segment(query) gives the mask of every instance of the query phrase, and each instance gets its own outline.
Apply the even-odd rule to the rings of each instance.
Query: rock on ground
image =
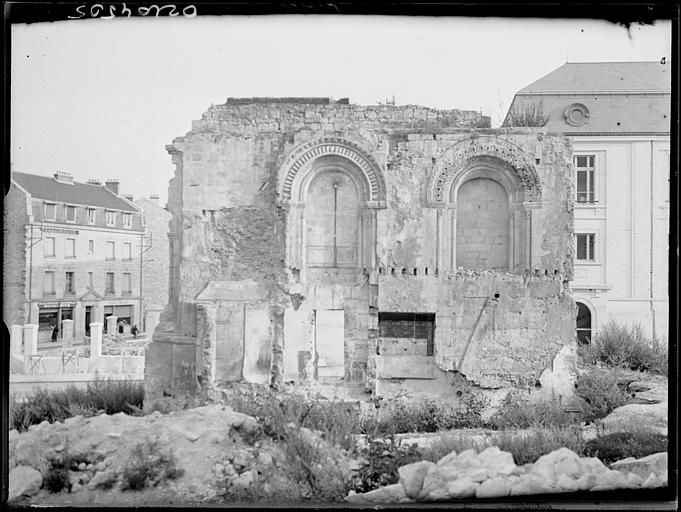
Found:
[[[9,491],[8,502],[14,501],[24,496],[31,496],[39,492],[43,482],[43,477],[39,471],[29,466],[22,465],[17,466],[10,470],[9,479]]]
[[[567,448],[561,448],[541,457],[534,463],[521,466],[514,466],[512,455],[494,446],[477,453],[473,450],[467,450],[459,454],[452,452],[436,463],[425,461],[410,464],[399,468],[400,481],[396,484],[377,489],[364,494],[353,494],[345,499],[354,504],[398,503],[402,500],[412,498],[418,501],[437,501],[473,497],[482,498],[571,492],[589,490],[596,491],[632,488],[652,488],[666,485],[667,454],[657,454],[639,459],[626,460],[614,464],[619,469],[609,469],[597,458],[581,457]]]

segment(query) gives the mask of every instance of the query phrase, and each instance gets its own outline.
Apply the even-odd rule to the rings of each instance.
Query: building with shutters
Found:
[[[641,325],[650,336],[663,337],[668,335],[669,311],[668,292],[670,169],[671,66],[657,62],[596,62],[592,63],[567,63],[519,91],[510,106],[504,125],[511,126],[522,120],[522,113],[541,112],[547,119],[542,131],[548,134],[563,134],[571,138],[573,149],[575,267],[571,288],[579,309],[577,328],[579,339],[584,343],[608,320]]]
[[[13,172],[9,191],[5,198],[4,248],[3,319],[6,324],[37,324],[39,342],[50,341],[54,326],[62,326],[62,320],[73,320],[73,337],[81,338],[89,334],[89,324],[113,315],[124,321],[127,332],[133,324],[139,323],[142,301],[140,285],[144,219],[140,209],[119,194],[119,181],[110,180],[103,184],[95,180],[85,183],[77,182],[67,173],[55,173],[52,177]]]

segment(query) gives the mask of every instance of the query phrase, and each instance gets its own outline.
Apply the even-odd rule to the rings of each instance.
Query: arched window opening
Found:
[[[358,247],[360,211],[361,209],[359,192],[352,178],[345,172],[338,170],[325,170],[314,177],[308,188],[306,202],[306,264],[311,267],[357,267],[359,263]]]
[[[456,265],[466,268],[484,268],[501,271],[509,271],[509,199],[505,188],[495,180],[487,178],[474,178],[462,183],[457,192],[457,205],[458,217],[456,227]]]
[[[590,344],[592,336],[592,326],[591,313],[588,307],[584,303],[577,302],[578,310],[576,322],[577,337],[579,344]]]

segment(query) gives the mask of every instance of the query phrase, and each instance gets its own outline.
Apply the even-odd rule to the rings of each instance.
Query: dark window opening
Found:
[[[576,322],[577,337],[579,344],[590,344],[592,335],[591,318],[591,313],[588,307],[582,303],[577,302],[578,310]]]
[[[406,355],[423,355],[432,356],[434,353],[434,343],[435,313],[405,313],[379,312],[378,317],[379,335],[384,341],[388,340],[392,340],[396,343],[401,340],[412,340],[414,343],[410,346],[415,348],[420,353],[406,352],[409,344],[402,349]],[[425,343],[425,350],[417,347],[422,347]]]

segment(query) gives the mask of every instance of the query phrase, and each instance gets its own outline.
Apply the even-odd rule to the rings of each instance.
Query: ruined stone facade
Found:
[[[148,393],[193,391],[198,383],[248,380],[277,386],[283,382],[321,382],[388,396],[404,391],[453,397],[452,389],[472,385],[485,389],[534,386],[548,379],[557,357],[574,344],[575,307],[565,283],[571,278],[573,261],[571,152],[568,140],[529,129],[489,130],[489,120],[474,112],[436,110],[412,106],[360,106],[321,98],[233,99],[209,109],[187,135],[167,146],[176,168],[169,190],[168,208],[172,214],[170,240],[170,300],[148,353],[145,379]]]

